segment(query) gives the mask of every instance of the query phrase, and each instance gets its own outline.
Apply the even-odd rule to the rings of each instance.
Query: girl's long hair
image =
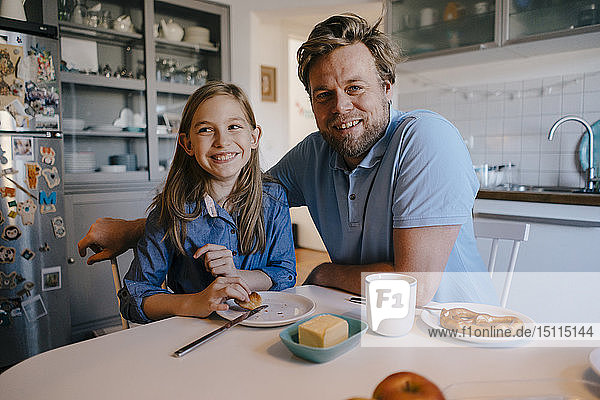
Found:
[[[185,254],[184,245],[187,231],[186,224],[196,219],[201,213],[204,194],[211,194],[211,175],[201,168],[193,155],[188,155],[178,141],[174,157],[162,190],[154,198],[150,207],[159,209],[159,224],[166,231],[164,239],[168,239],[181,253]],[[265,251],[266,243],[262,202],[262,175],[259,162],[258,148],[251,150],[251,155],[247,164],[243,167],[231,193],[226,200],[231,206],[232,214],[238,213],[237,226],[239,234],[239,251],[242,255]],[[210,82],[196,90],[189,98],[183,111],[179,132],[184,133],[189,137],[193,117],[198,107],[205,101],[216,96],[224,95],[230,96],[239,102],[252,129],[258,127],[249,101],[243,90],[234,84],[215,81]],[[189,212],[186,211],[186,204],[189,204]]]

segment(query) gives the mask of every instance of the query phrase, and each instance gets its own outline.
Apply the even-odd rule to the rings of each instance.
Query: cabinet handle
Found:
[[[70,264],[74,264],[75,262],[74,258],[70,257],[67,259],[67,263]]]

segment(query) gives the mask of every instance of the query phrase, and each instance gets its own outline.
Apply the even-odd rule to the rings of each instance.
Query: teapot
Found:
[[[173,41],[181,41],[184,35],[184,29],[180,25],[176,23],[170,18],[168,24],[162,18],[160,23],[163,34],[166,40]]]
[[[5,18],[9,18],[24,21],[26,21],[26,16],[24,8],[24,4],[25,0],[2,0],[0,6],[0,16]]]
[[[113,29],[117,31],[124,32],[133,32],[133,27],[130,16],[128,15],[122,15],[118,17],[117,17],[113,23]]]

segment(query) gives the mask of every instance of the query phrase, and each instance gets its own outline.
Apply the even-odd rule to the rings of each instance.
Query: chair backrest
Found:
[[[529,240],[530,225],[529,223],[509,221],[484,221],[475,219],[474,222],[474,232],[476,238],[484,238],[491,239],[492,243],[488,263],[488,270],[492,278],[496,262],[499,240],[505,240],[512,241],[513,245],[508,265],[507,273],[501,295],[501,307],[506,306],[517,258],[521,243]]]
[[[122,286],[121,285],[121,280],[116,257],[111,258],[111,263],[114,285],[115,289],[115,293],[118,300],[118,293],[120,290]],[[121,316],[122,328],[124,329],[128,329],[129,327],[129,322]]]

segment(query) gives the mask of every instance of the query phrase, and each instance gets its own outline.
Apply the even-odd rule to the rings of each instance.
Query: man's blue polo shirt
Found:
[[[484,264],[478,252],[473,232],[472,213],[473,202],[479,187],[468,152],[458,131],[451,123],[436,113],[420,110],[404,113],[392,109],[387,131],[354,170],[349,170],[343,158],[326,143],[319,132],[312,133],[283,157],[269,172],[286,187],[290,207],[307,206],[333,262],[341,264],[363,264],[394,261],[393,229],[445,225],[462,225],[459,234],[446,266],[445,273],[433,300],[441,302],[459,301],[498,304],[498,299]]]

